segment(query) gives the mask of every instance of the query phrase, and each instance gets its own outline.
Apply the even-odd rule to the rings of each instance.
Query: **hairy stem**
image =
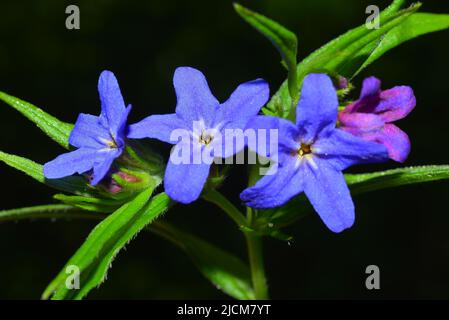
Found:
[[[246,240],[251,272],[253,285],[256,299],[261,300],[265,300],[269,299],[268,290],[265,272],[263,254],[262,241],[262,237],[251,232],[245,232],[245,236]],[[248,223],[251,225],[254,218],[253,214],[255,214],[251,208],[247,208],[247,215]]]
[[[221,208],[238,226],[248,226],[247,221],[242,213],[225,197],[221,193],[214,189],[209,189],[204,192],[202,196],[205,200],[214,204]]]

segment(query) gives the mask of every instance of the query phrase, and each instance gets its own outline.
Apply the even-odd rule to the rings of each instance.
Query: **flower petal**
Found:
[[[95,186],[96,185],[107,175],[114,160],[116,158],[121,154],[122,150],[118,149],[112,149],[108,151],[103,151],[104,158],[99,161],[95,161],[93,168],[93,174],[91,182],[91,185]]]
[[[247,206],[260,209],[267,208],[271,208],[281,206],[288,202],[291,198],[297,195],[303,191],[304,180],[301,172],[292,160],[277,168],[277,170],[270,175],[265,175],[253,186],[246,189],[240,194],[240,198],[244,201]]]
[[[62,154],[53,160],[45,164],[43,168],[43,172],[45,177],[49,179],[56,179],[61,178],[72,175],[76,173],[82,174],[92,169],[95,163],[98,163],[103,160],[105,155],[101,152],[95,149],[87,148],[82,148],[71,152]]]
[[[303,132],[301,135],[304,142],[311,142],[324,130],[330,128],[334,128],[337,120],[338,102],[336,91],[329,76],[322,74],[310,74],[305,77],[302,85],[301,94],[296,113],[297,123],[298,128]]]
[[[188,124],[193,126],[193,122],[203,120],[208,128],[213,122],[216,111],[219,107],[219,103],[216,98],[212,95],[205,77],[200,71],[190,67],[180,67],[176,69],[173,80],[177,98],[176,114],[187,122]]]
[[[396,86],[396,87],[381,92],[380,97],[380,103],[376,107],[374,111],[382,117],[385,122],[392,122],[401,119],[405,117],[413,110],[416,105],[416,99],[413,92],[412,88],[407,86]]]
[[[315,157],[313,166],[308,160],[302,167],[304,176],[304,190],[306,195],[314,208],[328,228],[334,232],[340,232],[352,226],[355,219],[355,210],[353,202],[342,172],[335,169],[324,161]]]
[[[351,113],[342,112],[339,113],[338,118],[339,119],[341,128],[347,128],[365,130],[371,130],[377,128],[383,127],[385,123],[380,116],[370,113],[357,113],[359,112]]]
[[[129,125],[129,131],[127,137],[133,139],[148,138],[152,138],[169,143],[174,144],[179,141],[172,141],[170,138],[172,134],[175,130],[189,130],[186,125],[184,121],[175,114],[166,114],[164,115],[153,115],[146,118],[135,124]],[[191,127],[190,130],[194,130]]]
[[[342,113],[348,114],[357,112],[364,113],[368,114],[373,113],[376,107],[380,101],[381,85],[381,81],[374,77],[370,77],[364,79],[362,86],[360,97],[358,100],[352,103],[345,108]]]
[[[165,192],[174,200],[186,204],[190,203],[198,199],[203,189],[209,174],[210,165],[202,162],[199,164],[194,164],[192,160],[188,163],[178,163],[172,159],[174,153],[179,152],[182,147],[179,143],[174,148],[166,169],[164,181]]]
[[[261,79],[258,79],[253,81],[247,82],[240,85],[237,88],[232,94],[229,99],[220,106],[217,113],[215,121],[215,125],[224,125],[225,128],[239,128],[243,129],[251,118],[257,115],[261,108],[265,105],[269,98],[269,88],[268,83]]]
[[[86,147],[89,148],[100,149],[105,147],[105,141],[112,140],[109,132],[101,123],[99,117],[87,114],[80,114],[77,120],[73,129],[70,134],[69,139],[69,144],[78,148]]]
[[[119,146],[124,146],[127,133],[128,129],[127,124],[127,120],[132,107],[133,106],[129,105],[128,106],[125,110],[125,111],[122,115],[121,119],[119,121],[119,126],[117,134],[115,138],[116,142]]]
[[[371,77],[365,78],[363,82],[360,97],[360,99],[366,98],[370,96],[374,96],[380,93],[381,87],[381,81],[375,77],[373,76]]]
[[[100,96],[102,112],[100,117],[102,118],[104,126],[108,128],[113,138],[116,138],[123,123],[124,114],[127,112],[123,98],[115,75],[109,71],[103,71],[100,76],[98,84],[98,89]]]
[[[409,138],[407,134],[395,125],[391,124],[386,124],[382,129],[367,133],[363,134],[362,137],[367,140],[372,141],[383,144],[388,150],[389,157],[394,160],[398,162],[403,163],[407,158],[410,152],[411,148],[411,143]]]
[[[343,170],[350,166],[357,164],[371,163],[384,162],[388,160],[388,152],[384,145],[366,140],[338,129],[335,129],[329,136],[319,139],[312,147],[312,152],[321,158],[326,159],[338,170]]]
[[[298,149],[300,145],[298,142],[299,133],[297,127],[290,121],[276,117],[270,116],[256,116],[251,119],[246,126],[246,130],[254,130],[254,134],[256,135],[256,141],[249,141],[248,146],[250,149],[265,157],[274,157],[271,151],[276,151],[279,149],[287,149],[294,150]]]

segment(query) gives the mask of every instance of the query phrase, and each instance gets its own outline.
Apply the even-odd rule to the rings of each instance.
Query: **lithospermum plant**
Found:
[[[174,72],[174,84],[177,100],[173,114],[151,115],[135,124],[126,123],[131,107],[126,105],[115,76],[110,70],[101,72],[98,86],[101,110],[99,116],[80,114],[74,125],[59,120],[33,105],[0,91],[0,99],[33,122],[52,139],[68,151],[42,165],[22,157],[0,152],[0,161],[59,191],[54,197],[60,203],[0,211],[0,222],[33,218],[62,218],[97,219],[98,223],[82,245],[43,292],[43,299],[81,299],[105,280],[107,271],[118,252],[142,230],[153,232],[174,243],[189,255],[206,278],[225,293],[236,299],[269,299],[269,293],[264,266],[262,242],[265,237],[272,237],[284,242],[292,238],[282,230],[304,215],[315,211],[330,231],[338,233],[355,226],[356,209],[352,200],[353,195],[380,189],[449,178],[449,165],[410,167],[363,174],[345,174],[344,170],[352,165],[393,161],[404,163],[408,157],[413,139],[393,123],[405,117],[415,108],[417,100],[411,87],[403,85],[381,91],[380,80],[374,77],[364,78],[360,94],[353,94],[353,88],[361,82],[357,77],[359,73],[389,50],[420,35],[449,28],[449,15],[418,12],[419,2],[406,7],[403,0],[396,0],[380,14],[380,28],[371,30],[364,25],[349,31],[320,48],[298,63],[297,40],[295,34],[271,19],[236,4],[235,9],[242,18],[271,41],[280,53],[287,72],[286,80],[270,99],[268,83],[261,79],[246,82],[237,87],[226,101],[220,103],[212,93],[202,72],[190,67],[179,67]],[[161,215],[169,210],[176,210],[176,203],[189,204],[200,199],[216,204],[233,220],[246,239],[248,254],[248,263],[230,253],[161,219]],[[219,192],[221,183],[232,171],[231,163],[246,150],[253,152],[243,161],[248,167],[249,185],[235,201],[245,206],[236,205]],[[167,161],[147,144],[151,138],[174,145]],[[74,266],[79,270],[79,288],[67,284],[67,268]]]

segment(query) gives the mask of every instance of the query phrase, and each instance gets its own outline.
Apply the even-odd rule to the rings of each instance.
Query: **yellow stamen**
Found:
[[[206,145],[210,144],[213,139],[213,135],[210,134],[204,131],[203,131],[200,137],[199,142],[202,144]]]
[[[301,143],[301,145],[297,152],[300,157],[302,157],[308,154],[311,154],[312,152],[311,146],[312,145],[308,144]]]
[[[108,147],[112,149],[114,148],[118,148],[117,143],[113,140],[107,140],[106,143]]]

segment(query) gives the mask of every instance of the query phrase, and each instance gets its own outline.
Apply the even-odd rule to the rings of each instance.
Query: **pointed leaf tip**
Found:
[[[15,109],[35,124],[48,136],[53,140],[68,150],[69,147],[68,140],[70,133],[73,128],[73,124],[66,123],[49,114],[32,104],[10,95],[0,91],[0,99]]]

